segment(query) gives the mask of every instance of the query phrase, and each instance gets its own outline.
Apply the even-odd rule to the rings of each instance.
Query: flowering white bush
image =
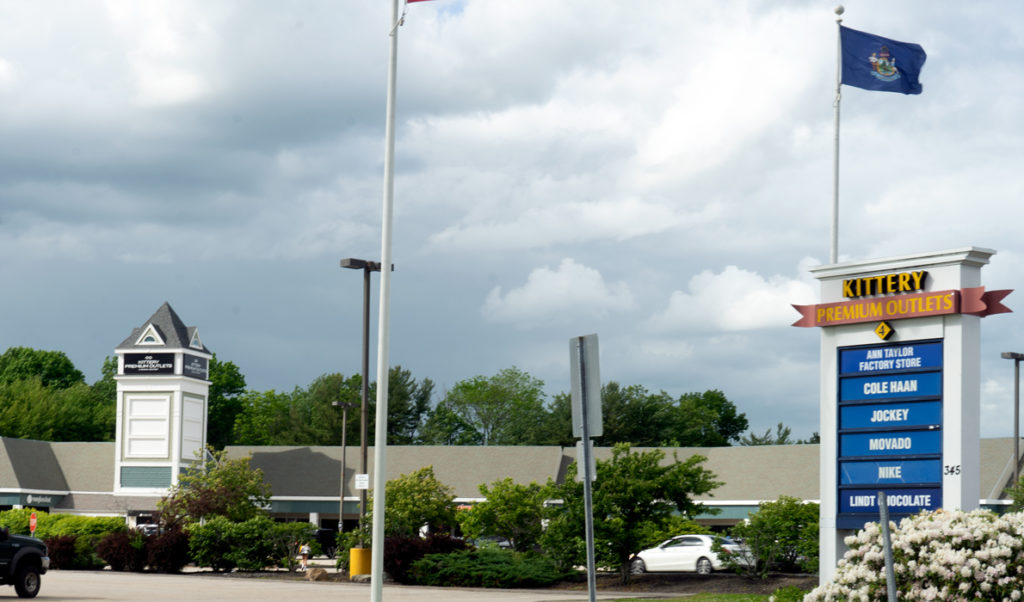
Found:
[[[1021,600],[1024,589],[1024,513],[1012,513],[1001,516],[982,510],[967,512],[938,510],[903,519],[897,527],[890,522],[898,596],[900,600],[940,600],[944,601],[977,600]],[[872,522],[855,535],[844,539],[850,549],[839,562],[832,580],[806,595],[803,602],[851,600],[860,601],[887,600],[884,554],[880,525]]]

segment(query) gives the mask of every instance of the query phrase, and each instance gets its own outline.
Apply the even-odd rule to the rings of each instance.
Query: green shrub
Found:
[[[548,558],[534,554],[495,549],[483,549],[472,551],[463,551],[446,554],[430,554],[412,563],[411,575],[414,582],[422,585],[443,586],[510,588],[523,587],[546,587],[564,576]]]
[[[736,525],[730,532],[733,537],[742,541],[748,553],[725,558],[725,563],[739,573],[752,577],[766,578],[769,571],[815,573],[818,568],[819,505],[815,503],[805,503],[800,499],[781,495],[775,502],[765,502],[746,522]]]
[[[305,522],[291,522],[287,523],[273,522],[268,535],[272,549],[271,553],[276,565],[294,571],[298,566],[297,558],[302,542],[309,542],[311,547],[311,557],[320,554],[320,546],[315,540],[315,528],[312,524]]]
[[[215,516],[202,523],[192,523],[188,529],[190,557],[197,566],[211,568],[215,571],[226,571],[235,568],[234,560],[230,557],[233,543],[231,537],[231,521],[224,516]]]
[[[306,523],[276,523],[263,515],[243,522],[233,522],[222,516],[216,516],[206,520],[203,524],[193,524],[188,527],[189,548],[192,559],[198,566],[211,568],[218,572],[237,568],[241,570],[254,571],[278,564],[289,553],[287,549],[289,542],[297,540],[297,534],[309,534],[314,527]],[[291,527],[285,525],[299,525]]]
[[[40,519],[47,513],[27,508],[21,508],[0,512],[0,528],[7,527],[12,534],[30,535],[29,524],[30,516],[32,512],[37,512],[37,518]]]
[[[104,535],[115,532],[122,532],[127,530],[124,519],[120,517],[99,517],[83,516],[59,513],[51,514],[41,510],[36,510],[29,508],[21,508],[0,512],[0,528],[5,527],[9,528],[11,533],[30,535],[29,524],[30,517],[33,512],[37,514],[37,525],[35,536],[44,540],[52,537],[68,535]]]
[[[99,517],[64,514],[49,514],[44,517],[41,513],[38,517],[37,536],[42,538],[61,535],[94,535],[103,536],[111,533],[128,531],[123,517]]]
[[[97,556],[95,549],[102,535],[84,534],[76,536],[74,547],[74,559],[72,568],[82,570],[95,570],[103,568],[105,564],[102,559]]]
[[[232,523],[228,533],[233,547],[227,555],[238,569],[246,571],[257,571],[269,566],[277,564],[276,552],[273,535],[276,523],[263,515],[243,522]]]
[[[361,534],[360,529],[354,529],[346,532],[338,532],[336,540],[337,543],[335,561],[335,566],[339,571],[348,572],[350,561],[350,549],[358,547],[361,539],[367,540],[365,534]]]

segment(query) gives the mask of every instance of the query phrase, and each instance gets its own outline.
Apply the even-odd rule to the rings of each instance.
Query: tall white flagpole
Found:
[[[389,371],[388,358],[390,291],[392,256],[392,230],[395,106],[399,13],[399,0],[392,0],[392,10],[386,108],[386,141],[384,167],[384,186],[382,220],[381,276],[380,280],[377,378],[375,435],[374,446],[373,506],[371,552],[371,602],[382,602],[385,502],[388,392]]]
[[[830,259],[830,264],[836,264],[838,260],[839,195],[839,147],[840,125],[840,110],[842,67],[842,53],[841,32],[839,28],[842,22],[841,16],[844,12],[844,7],[840,5],[835,8],[837,28],[837,61],[836,90],[834,104],[834,145],[833,168],[833,193]]]

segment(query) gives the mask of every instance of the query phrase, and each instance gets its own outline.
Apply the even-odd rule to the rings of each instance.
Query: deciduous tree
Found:
[[[454,497],[453,489],[438,480],[431,465],[389,481],[385,485],[385,510],[384,527],[385,535],[391,537],[419,537],[424,529],[430,534],[449,533],[456,524]],[[357,530],[346,533],[339,542],[342,548],[352,547],[358,542],[369,541],[374,505],[370,502]]]
[[[97,441],[112,440],[114,432],[114,407],[112,402],[99,398],[91,387],[81,382],[65,388],[51,388],[44,385],[38,376],[27,379],[0,384],[0,436],[51,441]]]
[[[628,445],[618,444],[613,448],[611,460],[596,462],[598,476],[593,484],[593,510],[596,557],[601,566],[619,569],[623,583],[628,582],[630,557],[648,544],[651,533],[663,531],[677,513],[685,517],[694,517],[698,511],[708,511],[694,502],[694,497],[709,492],[720,484],[709,470],[703,467],[704,457],[695,455],[681,462],[675,455],[672,462],[664,462],[665,454],[659,450],[640,452],[632,451]],[[564,566],[577,566],[585,563],[585,546],[583,484],[569,477],[564,484],[549,483],[550,499],[562,499],[562,506],[549,508],[547,514],[549,524],[542,537],[542,547]],[[574,463],[567,473],[574,476],[576,471]]]
[[[748,427],[748,421],[745,414],[739,412],[734,404],[726,398],[725,394],[719,390],[709,390],[702,393],[685,393],[678,400],[675,437],[679,445],[689,447],[711,447],[728,446],[738,441],[741,435]]]
[[[730,559],[729,563],[741,573],[766,578],[769,571],[791,571],[802,570],[815,573],[818,568],[819,505],[815,503],[805,503],[801,500],[790,496],[782,496],[774,502],[762,503],[758,511],[732,529],[732,535],[741,538],[751,557]]]
[[[430,379],[426,378],[418,382],[412,376],[410,371],[399,366],[395,366],[389,371],[388,390],[388,443],[395,445],[410,445],[417,441],[420,429],[430,409],[434,385]]]
[[[241,398],[246,389],[245,378],[238,366],[231,361],[221,362],[215,354],[210,360],[208,368],[210,382],[209,393],[207,442],[215,448],[220,449],[231,443],[231,436],[235,420],[244,407]]]
[[[481,445],[483,441],[482,435],[470,424],[451,408],[447,401],[443,400],[428,414],[426,422],[420,431],[419,442],[426,445]]]
[[[776,426],[774,435],[770,429],[767,429],[763,435],[758,435],[752,431],[741,437],[739,441],[741,445],[748,446],[773,445],[788,445],[797,443],[791,439],[791,429],[780,422]]]
[[[643,386],[633,385],[624,387],[613,381],[602,386],[601,398],[604,433],[599,440],[602,446],[610,446],[619,443],[624,443],[639,447],[652,447],[672,444],[676,435],[674,431],[676,414],[673,400],[665,393],[651,394]]]
[[[447,407],[480,434],[484,445],[512,445],[535,444],[544,413],[543,382],[512,366],[491,377],[479,376],[459,382],[450,390],[443,401]]]
[[[213,516],[222,516],[233,522],[241,522],[265,514],[270,501],[271,487],[264,479],[262,470],[250,467],[250,457],[228,459],[225,452],[207,448],[206,453],[201,455],[179,478],[178,483],[156,504],[161,512],[161,520],[165,526],[171,527]]]
[[[7,383],[39,377],[44,387],[57,388],[66,388],[78,383],[84,383],[84,375],[63,352],[38,350],[26,347],[9,347],[0,357],[0,383]]]
[[[514,549],[521,552],[532,550],[538,542],[543,531],[542,520],[544,503],[547,498],[547,492],[544,487],[534,482],[527,485],[516,483],[511,477],[495,481],[491,485],[481,484],[478,489],[484,500],[473,505],[470,509],[462,511],[457,515],[464,535],[470,538],[489,536],[498,536],[507,538]]]

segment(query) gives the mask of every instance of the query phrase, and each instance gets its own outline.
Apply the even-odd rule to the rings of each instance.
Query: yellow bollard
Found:
[[[349,572],[350,580],[353,576],[371,574],[371,561],[372,563],[371,548],[351,548],[350,553]]]

